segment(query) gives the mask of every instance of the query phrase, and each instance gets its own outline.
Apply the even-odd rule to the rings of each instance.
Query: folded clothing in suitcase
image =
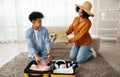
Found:
[[[51,73],[51,77],[75,77],[76,69],[77,66],[78,68],[78,63],[73,61],[67,61],[61,60],[57,60],[55,61],[51,61],[50,63]]]
[[[31,61],[27,66],[24,71],[24,77],[49,77],[49,72],[50,70],[49,65],[37,65],[36,61]]]
[[[36,64],[32,64],[30,68],[29,67],[30,70],[39,71],[47,71],[51,68],[49,66],[41,64],[37,64],[36,66]]]

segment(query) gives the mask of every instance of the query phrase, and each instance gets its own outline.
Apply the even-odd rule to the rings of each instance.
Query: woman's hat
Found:
[[[89,11],[91,11],[92,5],[89,1],[85,1],[82,5],[76,4],[75,5],[86,12],[87,14],[93,17],[94,17],[94,14]]]

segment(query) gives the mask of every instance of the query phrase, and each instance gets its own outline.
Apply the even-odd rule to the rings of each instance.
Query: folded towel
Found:
[[[52,43],[60,43],[60,42],[64,43],[68,43],[68,38],[65,32],[57,33],[53,32],[55,33],[52,33],[50,34],[50,38]]]
[[[49,36],[52,44],[55,40],[56,38],[56,33],[51,34]]]
[[[52,72],[55,73],[61,73],[68,74],[72,74],[74,70],[73,69],[72,67],[68,68],[64,68],[56,69]]]

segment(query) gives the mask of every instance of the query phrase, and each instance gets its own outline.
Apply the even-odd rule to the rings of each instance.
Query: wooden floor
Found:
[[[105,42],[101,42],[101,46],[99,51],[102,56],[110,63],[108,64],[111,64],[114,69],[116,69],[120,74],[120,41],[119,43],[111,42],[107,42],[103,41]]]

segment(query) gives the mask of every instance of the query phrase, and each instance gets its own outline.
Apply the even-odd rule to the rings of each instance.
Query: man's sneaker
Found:
[[[92,53],[92,55],[95,59],[97,57],[97,53],[95,51],[93,47],[90,48],[92,49],[90,49]]]

